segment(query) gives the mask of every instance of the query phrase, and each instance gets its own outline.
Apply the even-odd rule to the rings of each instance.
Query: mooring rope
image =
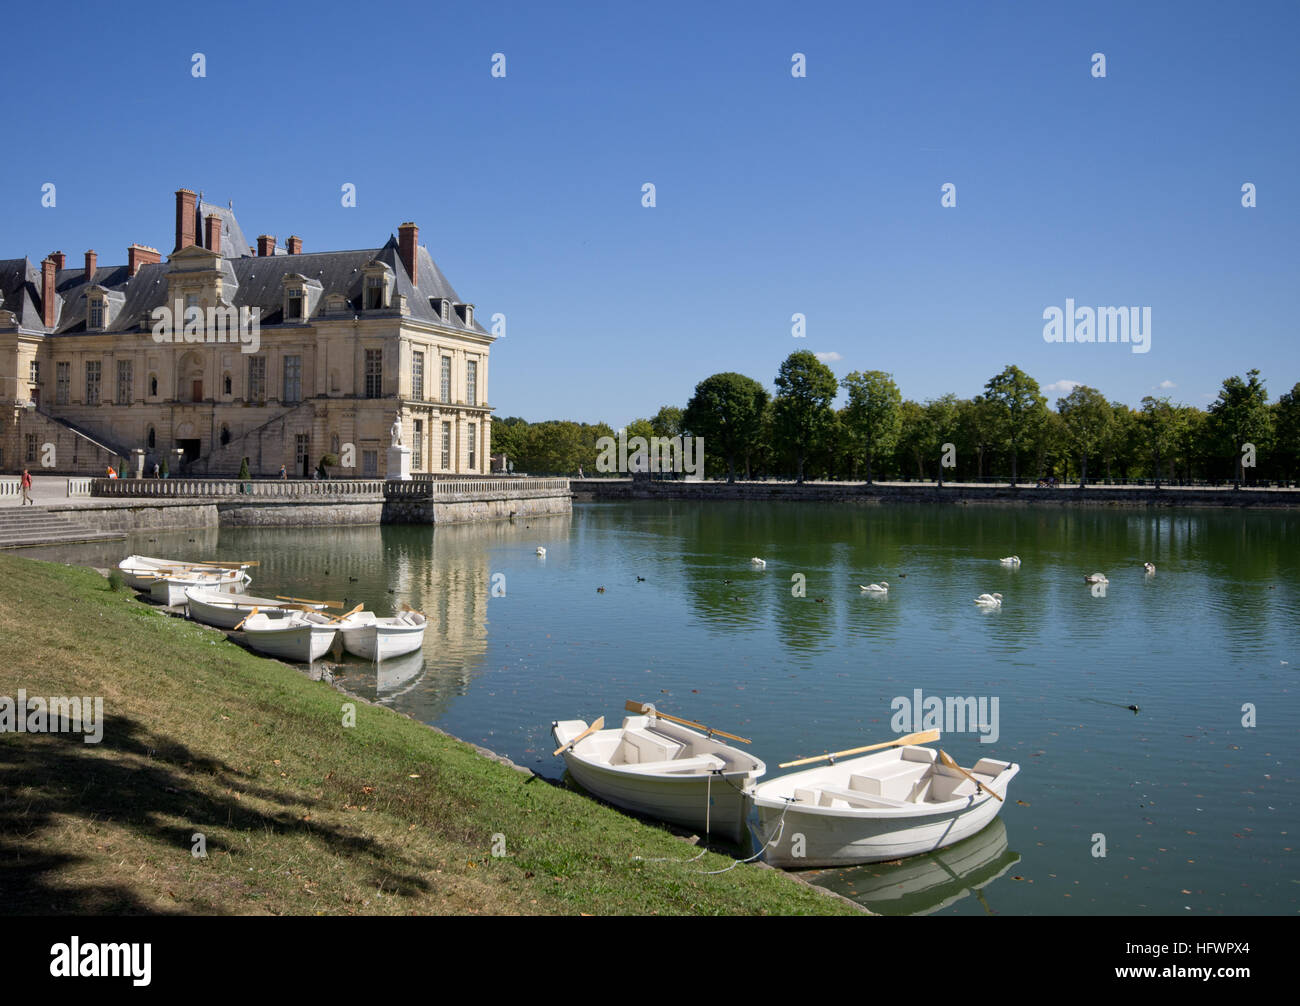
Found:
[[[689,859],[678,859],[674,857],[647,858],[638,856],[632,857],[634,861],[649,862],[672,862],[686,864],[696,862],[709,852],[706,843],[698,855]],[[706,833],[705,844],[708,840],[710,825],[711,791],[711,782],[714,774],[720,774],[721,770],[714,769],[710,771],[706,784]]]
[[[695,871],[703,875],[716,875],[728,872],[740,865],[752,862],[761,857],[771,845],[779,843],[783,830],[785,817],[790,805],[794,802],[792,798],[785,798],[787,802],[781,814],[775,836],[763,845],[757,853],[745,859],[733,861],[730,865],[721,869],[712,871]]]

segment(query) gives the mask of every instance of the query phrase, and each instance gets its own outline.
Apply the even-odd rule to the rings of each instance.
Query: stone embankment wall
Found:
[[[860,483],[810,483],[746,482],[742,483],[666,481],[619,479],[576,479],[571,482],[575,502],[598,502],[658,499],[696,501],[721,500],[838,502],[851,504],[920,503],[951,503],[964,505],[1048,506],[1066,504],[1113,506],[1182,507],[1300,508],[1300,490],[1163,488],[1123,486],[1041,489],[1029,485],[1013,489],[1009,486],[950,484],[942,487],[921,483],[893,483],[868,486]]]

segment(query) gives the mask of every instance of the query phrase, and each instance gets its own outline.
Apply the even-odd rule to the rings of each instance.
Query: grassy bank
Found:
[[[633,820],[586,797],[528,777],[389,710],[357,701],[355,727],[342,726],[345,695],[291,667],[250,654],[217,632],[162,614],[89,570],[0,556],[0,696],[103,696],[105,715],[103,742],[91,745],[74,735],[0,734],[0,910],[9,913],[183,913],[351,914],[468,913],[853,914],[853,908],[776,872],[747,865],[713,878],[696,872],[729,864],[712,853],[696,864],[637,862],[634,856],[688,859],[695,851],[665,831]],[[206,858],[191,855],[196,832],[205,836]],[[493,857],[493,835],[504,836],[505,857]]]

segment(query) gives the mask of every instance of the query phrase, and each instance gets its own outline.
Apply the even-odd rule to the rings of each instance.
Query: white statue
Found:
[[[391,437],[391,447],[397,447],[402,446],[402,432],[401,417],[399,412],[395,418],[390,431]]]

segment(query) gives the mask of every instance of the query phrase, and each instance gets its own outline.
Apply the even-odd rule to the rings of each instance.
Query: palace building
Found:
[[[418,239],[418,226],[406,222],[379,248],[305,253],[302,239],[291,235],[283,248],[268,234],[249,245],[231,208],[211,205],[186,188],[176,192],[174,248],[165,262],[154,247],[131,244],[125,265],[100,265],[93,249],[74,267],[57,251],[35,266],[28,258],[0,260],[0,471],[103,474],[106,467],[143,449],[146,473],[166,458],[172,475],[235,476],[246,456],[253,475],[277,475],[282,464],[291,477],[309,477],[324,454],[338,458],[332,477],[384,477],[394,417],[400,418],[403,445],[411,449],[413,474],[481,474],[489,471],[491,408],[488,403],[488,356],[494,337],[475,318],[474,304],[462,301]]]

